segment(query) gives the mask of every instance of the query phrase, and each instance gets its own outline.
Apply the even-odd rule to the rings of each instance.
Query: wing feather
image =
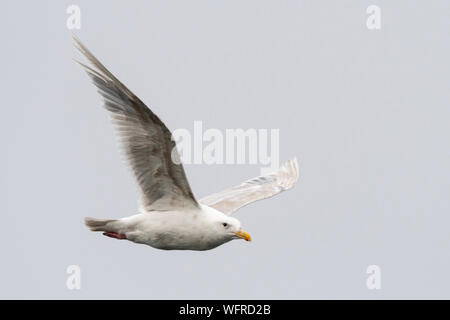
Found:
[[[136,96],[110,72],[95,57],[78,39],[74,37],[75,44],[80,52],[86,57],[93,67],[77,62],[83,67],[90,77],[104,101],[104,106],[109,112],[125,154],[141,190],[141,205],[145,211],[160,210],[172,210],[176,208],[197,207],[197,203],[187,180],[182,164],[173,162],[171,157],[179,157],[171,133],[162,121]]]
[[[299,177],[298,163],[295,158],[288,161],[276,171],[270,174],[264,176],[260,176],[246,181],[239,185],[215,194],[213,194],[204,198],[199,201],[200,203],[214,208],[228,215],[230,215],[242,207],[255,201],[271,197],[283,191],[290,189],[295,184]]]

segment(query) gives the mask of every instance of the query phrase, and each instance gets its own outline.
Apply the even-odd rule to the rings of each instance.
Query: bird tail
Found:
[[[92,231],[111,231],[107,224],[109,224],[118,221],[114,219],[99,219],[90,217],[86,217],[84,220],[86,226]]]

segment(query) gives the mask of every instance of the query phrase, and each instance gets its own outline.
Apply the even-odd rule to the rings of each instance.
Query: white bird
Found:
[[[290,160],[275,172],[246,181],[239,185],[196,201],[186,177],[182,164],[172,161],[174,155],[178,157],[175,143],[170,132],[162,121],[136,96],[99,62],[94,55],[74,36],[76,48],[89,60],[93,68],[77,61],[87,72],[103,98],[105,107],[109,112],[127,159],[136,179],[141,192],[141,206],[139,214],[119,219],[107,219],[85,218],[85,224],[91,231],[102,231],[104,235],[118,239],[126,239],[136,243],[146,244],[155,248],[169,250],[209,250],[234,239],[251,240],[250,235],[241,229],[241,223],[230,215],[243,206],[258,200],[268,198],[292,187],[298,179],[298,165],[296,159]]]

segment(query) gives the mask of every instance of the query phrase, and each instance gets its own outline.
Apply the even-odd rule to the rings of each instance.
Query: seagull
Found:
[[[159,117],[122,83],[74,36],[74,45],[89,62],[91,66],[76,61],[84,68],[103,99],[104,108],[108,111],[128,163],[137,182],[141,195],[139,213],[119,219],[101,219],[86,217],[84,223],[92,231],[98,231],[111,238],[128,240],[140,244],[145,244],[157,249],[170,250],[207,250],[215,248],[234,239],[243,239],[251,242],[251,236],[242,229],[240,221],[230,215],[242,207],[255,201],[271,197],[294,186],[299,177],[298,164],[296,158],[289,160],[273,173],[251,179],[235,186],[197,201],[191,189],[181,162],[172,159],[179,159],[175,143],[169,130]]]

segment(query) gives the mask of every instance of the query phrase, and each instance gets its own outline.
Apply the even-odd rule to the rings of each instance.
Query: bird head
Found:
[[[251,241],[250,235],[241,228],[241,224],[239,220],[233,217],[227,215],[211,207],[200,205],[203,213],[204,220],[208,225],[207,229],[209,233],[209,237],[215,241],[219,243],[224,243],[236,239],[243,239],[247,241]]]
[[[218,234],[224,236],[222,237],[228,240],[239,239],[243,239],[247,241],[251,241],[250,235],[242,229],[240,221],[235,218],[225,215],[221,215],[215,219],[215,228]]]

